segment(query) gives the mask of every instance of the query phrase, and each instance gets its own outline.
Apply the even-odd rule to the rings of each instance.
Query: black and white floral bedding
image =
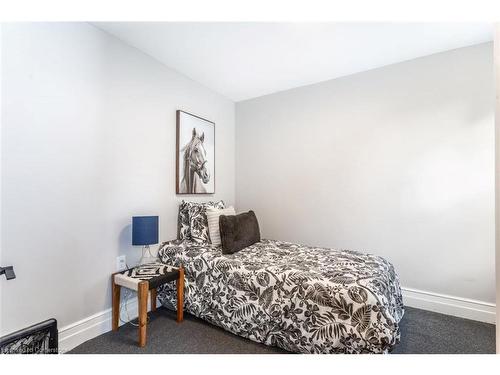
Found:
[[[185,309],[190,313],[241,336],[269,345],[274,345],[293,352],[312,353],[386,353],[398,342],[400,334],[398,324],[404,313],[399,281],[392,265],[381,257],[353,251],[309,247],[273,240],[263,240],[234,254],[222,254],[220,247],[196,244],[190,241],[174,241],[163,244],[158,254],[163,263],[185,267]],[[175,306],[176,296],[174,284],[166,284],[159,292],[160,300],[168,307]]]
[[[206,209],[211,208],[224,209],[226,204],[222,200],[214,202],[213,201],[207,202],[188,202],[183,200],[179,205],[178,226],[178,239],[183,240],[188,240],[200,243],[210,243],[209,239],[208,226],[206,214]]]

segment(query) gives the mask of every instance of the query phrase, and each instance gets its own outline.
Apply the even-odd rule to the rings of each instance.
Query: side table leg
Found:
[[[179,277],[176,283],[177,285],[177,322],[180,322],[179,323],[183,321],[183,310],[184,288],[184,269],[181,267],[179,270]]]
[[[151,310],[152,312],[156,311],[157,290],[156,288],[150,290],[150,296]]]
[[[119,327],[120,302],[120,294],[121,286],[116,284],[115,283],[114,279],[114,275],[112,275],[112,329],[113,331],[117,331]]]
[[[143,348],[146,344],[146,337],[147,315],[147,311],[148,289],[148,281],[141,281],[138,286],[138,305],[139,335],[139,346]]]

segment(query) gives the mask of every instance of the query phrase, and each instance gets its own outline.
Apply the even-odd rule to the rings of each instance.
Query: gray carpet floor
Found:
[[[156,312],[149,314],[150,319],[147,330],[147,344],[145,348],[138,348],[137,343],[137,328],[129,324],[122,326],[118,332],[109,332],[88,341],[73,349],[70,353],[97,354],[121,354],[154,353],[177,354],[185,353],[198,354],[262,354],[285,353],[282,349],[267,346],[239,337],[186,313],[184,322],[180,324],[175,322],[175,313],[164,308],[159,308]],[[459,354],[476,353],[495,353],[495,325],[463,319],[407,307],[405,311],[405,315],[401,322],[401,341],[395,348],[392,353],[403,354],[413,354],[454,353]]]

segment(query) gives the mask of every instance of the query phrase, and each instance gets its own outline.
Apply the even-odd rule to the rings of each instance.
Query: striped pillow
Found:
[[[206,213],[207,217],[210,240],[212,244],[216,246],[221,245],[221,241],[219,225],[219,215],[235,215],[235,211],[233,206],[223,209],[217,209],[211,208],[207,209]]]

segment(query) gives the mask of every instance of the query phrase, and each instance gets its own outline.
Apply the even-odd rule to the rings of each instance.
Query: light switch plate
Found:
[[[126,261],[126,255],[121,255],[116,258],[116,271],[121,271],[126,269],[127,268]]]

